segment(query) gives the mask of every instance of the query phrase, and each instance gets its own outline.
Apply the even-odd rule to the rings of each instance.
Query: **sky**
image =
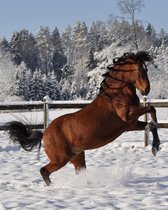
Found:
[[[123,16],[117,6],[118,0],[0,0],[0,38],[6,37],[9,41],[11,39],[13,32],[19,31],[23,29],[28,29],[31,33],[36,34],[40,26],[49,26],[51,32],[56,26],[61,33],[68,25],[73,26],[75,25],[77,21],[84,21],[88,27],[95,21],[100,20],[106,22],[109,16],[110,15],[119,16],[119,17]],[[144,0],[145,7],[140,12],[136,14],[136,18],[142,21],[144,25],[151,23],[155,28],[158,32],[162,28],[168,33],[168,0]]]

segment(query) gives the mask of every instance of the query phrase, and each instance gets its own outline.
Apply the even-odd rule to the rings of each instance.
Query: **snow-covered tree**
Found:
[[[158,34],[158,37],[160,45],[164,44],[168,45],[168,32],[167,34],[163,28],[162,27]]]
[[[86,64],[85,68],[89,70],[87,71],[90,71],[96,67],[97,66],[97,62],[94,57],[94,53],[93,49],[90,49],[87,54],[86,60]]]
[[[61,95],[60,91],[60,87],[59,84],[57,80],[57,76],[56,76],[54,71],[53,71],[47,75],[44,74],[42,79],[44,88],[45,88],[45,95],[49,96],[50,99],[55,100],[60,100],[61,98],[60,93]]]
[[[3,39],[0,39],[0,50],[4,52],[5,53],[10,51],[10,44],[6,39],[4,36]]]
[[[71,94],[73,99],[81,98],[86,99],[86,97],[88,89],[88,82],[87,73],[88,71],[86,59],[85,61],[81,60],[75,65],[75,71],[72,84],[71,90]]]
[[[0,91],[1,89],[0,96],[0,100],[3,101],[8,97],[12,97],[16,92],[18,88],[17,84],[17,80],[16,76],[17,70],[16,66],[14,66],[13,61],[12,63],[11,57],[9,53],[5,53],[0,50],[0,84]]]
[[[65,100],[71,99],[71,92],[72,84],[74,76],[74,70],[72,66],[66,65],[65,65],[62,70],[62,77],[60,83],[60,88],[61,98]]]
[[[17,95],[22,97],[23,99],[28,101],[29,99],[30,101],[31,95],[31,84],[32,78],[33,74],[32,76],[32,72],[31,70],[26,68],[26,66],[23,61],[17,68],[17,79],[18,89],[16,93]]]
[[[62,42],[62,46],[65,54],[67,58],[67,65],[70,66],[72,65],[73,61],[73,54],[74,48],[73,50],[72,35],[72,29],[69,25],[62,34],[61,38]]]
[[[35,38],[36,42],[36,46],[38,50],[39,54],[38,61],[38,65],[42,71],[42,73],[44,73],[46,74],[51,71],[52,65],[51,58],[52,60],[53,50],[52,45],[50,32],[48,27],[43,27],[41,26],[37,33]]]
[[[141,11],[143,0],[121,0],[119,1],[123,14],[128,15],[130,19],[121,18],[110,16],[106,22],[100,21],[94,21],[89,30],[84,22],[77,22],[74,27],[68,26],[61,35],[56,26],[51,34],[49,28],[41,26],[36,35],[34,36],[25,29],[18,32],[14,32],[10,43],[4,38],[0,40],[0,47],[1,55],[0,68],[1,78],[0,80],[2,92],[0,96],[6,96],[10,94],[16,95],[26,100],[42,100],[43,96],[48,94],[51,99],[66,99],[64,100],[79,98],[91,99],[96,96],[102,79],[101,74],[106,70],[106,66],[112,63],[113,58],[120,56],[126,52],[135,52],[138,44],[138,50],[146,50],[153,54],[155,63],[159,69],[150,66],[149,74],[152,87],[158,88],[151,88],[151,93],[152,97],[159,98],[167,97],[167,64],[168,33],[162,28],[158,34],[150,23],[144,30],[144,25],[139,21],[135,17],[136,12]],[[13,64],[10,58],[12,58]],[[13,77],[13,83],[11,79]]]
[[[167,46],[163,44],[158,48],[154,48],[150,49],[150,51],[153,55],[154,59],[154,64],[156,65],[151,65],[150,69],[148,74],[149,74],[150,79],[151,83],[151,90],[150,97],[153,98],[168,98],[168,90],[167,92],[168,87],[167,83],[168,79],[168,46]]]
[[[56,77],[57,75],[57,80],[60,80],[61,78],[61,69],[63,66],[67,61],[65,56],[64,53],[62,45],[62,43],[59,32],[57,28],[55,28],[51,35],[51,39],[53,47],[52,64],[52,68],[55,72]]]
[[[75,64],[80,60],[84,58],[88,50],[88,46],[87,31],[88,30],[86,24],[83,22],[77,22],[73,29],[72,37],[72,41],[74,50],[73,55],[73,64]]]
[[[20,65],[23,61],[26,65],[26,67],[32,69],[30,70],[35,70],[37,67],[37,50],[35,46],[35,41],[34,37],[28,30],[24,29],[18,32],[14,32],[12,37],[11,44],[11,49],[13,60],[16,65]]]
[[[136,17],[136,12],[142,11],[141,10],[144,5],[143,2],[143,0],[119,0],[118,5],[118,6],[120,10],[124,15],[128,15],[131,20],[132,27],[133,39],[133,40],[136,50],[138,50],[139,44],[138,45],[138,40],[137,35],[138,37],[137,26],[136,28],[137,23],[136,23],[137,21],[135,15]]]
[[[33,100],[43,100],[43,97],[46,95],[45,92],[44,86],[42,80],[42,74],[41,70],[36,70],[33,74],[33,76],[30,82],[30,99]]]
[[[98,51],[98,52],[105,48],[106,47],[110,45],[111,41],[108,35],[108,31],[106,27],[106,24],[104,22],[100,21],[95,21],[97,22],[93,22],[89,31],[88,36],[89,47],[94,50],[94,52]]]
[[[94,99],[97,95],[99,93],[100,85],[103,79],[102,74],[106,72],[106,64],[107,66],[106,62],[101,62],[103,63],[99,63],[97,67],[91,71],[87,73],[88,81],[89,88],[87,94],[87,98],[90,99]]]

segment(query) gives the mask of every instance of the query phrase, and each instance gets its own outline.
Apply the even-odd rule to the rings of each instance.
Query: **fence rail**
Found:
[[[63,109],[65,108],[78,109],[82,108],[91,102],[92,101],[83,101],[79,102],[69,101],[62,102],[64,101],[53,101],[49,102],[41,101],[39,102],[38,100],[38,104],[35,100],[35,102],[27,103],[12,103],[0,103],[0,111],[3,112],[10,110],[11,111],[15,110],[16,111],[25,110],[30,111],[35,109],[36,110],[43,110],[44,106],[44,103],[47,103],[50,109]]]
[[[0,112],[2,113],[6,112],[19,111],[24,111],[39,110],[43,110],[43,122],[44,120],[43,124],[37,124],[31,125],[33,129],[45,129],[48,125],[48,114],[49,110],[54,109],[78,109],[82,108],[92,102],[90,101],[81,101],[77,102],[71,101],[50,101],[46,98],[45,97],[43,101],[25,102],[5,103],[0,103]],[[149,101],[145,99],[143,100],[145,101],[141,101],[141,105],[148,106],[148,105],[152,105],[156,108],[168,108],[168,100],[153,100]],[[168,121],[166,122],[159,122],[158,125],[159,128],[168,128]],[[149,145],[148,144],[148,137],[145,131],[144,136],[145,146]],[[7,127],[4,125],[0,125],[0,130],[3,130]],[[144,120],[145,121],[147,121],[147,115],[145,115]]]

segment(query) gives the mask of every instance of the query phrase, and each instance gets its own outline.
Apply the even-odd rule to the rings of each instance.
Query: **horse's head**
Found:
[[[113,71],[116,75],[115,74],[116,77],[133,85],[140,91],[142,95],[146,95],[149,93],[150,89],[150,84],[147,73],[147,68],[145,64],[146,61],[151,61],[151,58],[147,52],[141,51],[136,54],[134,53],[126,53],[122,56],[113,60],[114,65],[112,66],[108,66],[108,69]]]

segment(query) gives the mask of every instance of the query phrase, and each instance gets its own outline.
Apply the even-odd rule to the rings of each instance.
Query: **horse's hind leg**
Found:
[[[76,173],[79,173],[79,171],[86,168],[85,155],[84,151],[82,152],[81,153],[76,155],[71,158],[70,162],[74,165]]]
[[[43,179],[48,186],[51,184],[51,181],[49,177],[52,172],[53,174],[53,172],[58,170],[64,166],[66,165],[69,160],[65,160],[67,161],[57,162],[50,162],[45,166],[40,169],[40,173],[41,173]]]
[[[55,171],[56,169],[57,171],[56,164],[50,162],[50,163],[40,169],[40,174],[41,174],[43,179],[48,186],[51,184],[51,181],[49,177],[51,173]]]

